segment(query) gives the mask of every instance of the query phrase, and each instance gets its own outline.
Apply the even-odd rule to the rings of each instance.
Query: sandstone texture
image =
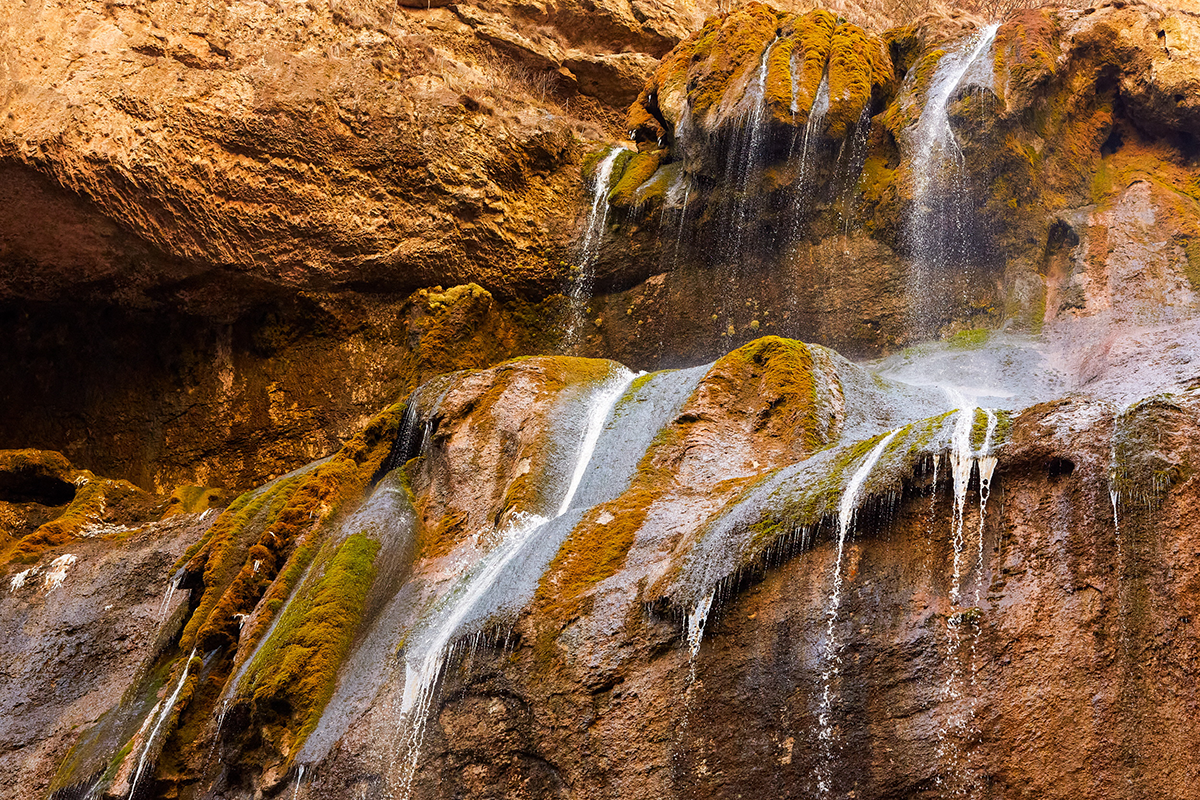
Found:
[[[108,2],[18,0],[0,10],[0,329],[0,607],[0,800],[219,800],[405,798],[1194,798],[1200,775],[1196,748],[1200,503],[1200,7],[1123,1],[1017,10],[995,24],[960,10],[896,19],[894,3],[712,5],[681,0]]]
[[[434,373],[396,373],[424,335],[408,318],[428,316],[413,291],[476,283],[503,301],[537,301],[561,289],[580,204],[579,157],[636,94],[652,62],[691,30],[697,10],[689,6],[469,6],[408,8],[380,2],[206,4],[141,2],[68,5],[23,0],[0,11],[0,263],[5,372],[3,446],[43,446],[152,490],[191,481],[246,487],[333,450],[383,404]],[[554,330],[555,315],[535,313],[520,325],[501,312],[497,324],[521,332],[500,337],[501,358],[536,349],[528,333]],[[31,374],[31,364],[60,363],[56,376]],[[456,366],[484,366],[469,356]]]

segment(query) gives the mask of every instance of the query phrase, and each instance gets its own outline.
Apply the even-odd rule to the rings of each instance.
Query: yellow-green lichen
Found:
[[[615,183],[608,195],[608,202],[615,208],[628,208],[634,204],[638,188],[652,177],[659,166],[665,153],[657,150],[632,154],[618,174],[614,164]]]
[[[831,41],[828,72],[830,103],[826,118],[830,137],[844,138],[853,128],[871,101],[873,93],[881,91],[891,83],[891,61],[879,39],[869,35],[859,27],[848,23],[843,23],[836,28]]]
[[[814,376],[814,362],[811,350],[802,342],[768,335],[755,340],[728,354],[714,364],[708,375],[728,373],[739,378],[756,380],[759,387],[758,397],[770,404],[762,413],[758,425],[776,430],[783,435],[797,435],[807,451],[811,452],[827,443],[821,433],[824,429],[818,416],[817,385]],[[751,376],[743,375],[747,369]]]
[[[357,629],[374,574],[374,561],[381,544],[357,532],[336,547],[325,563],[317,563],[322,573],[308,585],[301,587],[270,638],[256,654],[246,674],[245,683],[257,713],[274,714],[285,708],[294,734],[290,748],[293,753],[315,727],[325,706],[333,693],[337,671],[346,655]]]
[[[817,97],[821,82],[826,73],[834,31],[838,25],[837,18],[822,9],[814,9],[793,21],[794,93],[794,102],[797,109],[795,124],[802,125],[807,122],[809,113]]]

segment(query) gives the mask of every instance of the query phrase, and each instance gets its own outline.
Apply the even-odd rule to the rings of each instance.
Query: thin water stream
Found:
[[[453,642],[463,636],[462,625],[526,545],[540,533],[547,523],[567,513],[579,488],[605,424],[613,408],[636,376],[622,369],[591,395],[574,468],[556,514],[549,518],[526,513],[516,515],[510,522],[500,543],[482,559],[477,568],[453,592],[442,616],[436,618],[424,629],[413,634],[417,644],[408,648],[405,657],[405,680],[400,709],[401,752],[399,762],[398,788],[401,798],[410,797],[422,747],[429,711],[438,683],[453,655]]]

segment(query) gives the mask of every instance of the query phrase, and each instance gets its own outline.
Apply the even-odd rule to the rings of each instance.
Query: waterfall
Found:
[[[856,217],[855,201],[858,196],[858,189],[869,148],[870,124],[870,106],[864,108],[849,142],[849,151],[844,172],[844,183],[841,193],[841,207],[840,211],[842,227],[843,253],[850,254],[845,240],[849,237],[850,231]],[[843,141],[842,149],[846,148],[847,142]],[[839,164],[842,159],[839,153]]]
[[[830,602],[826,617],[826,638],[824,656],[825,668],[821,675],[823,686],[820,711],[818,716],[819,728],[818,736],[823,748],[823,760],[818,766],[818,788],[822,796],[830,796],[834,753],[834,732],[831,720],[834,699],[834,683],[840,670],[840,659],[836,643],[835,628],[841,603],[842,571],[845,543],[858,508],[865,482],[887,446],[900,430],[896,429],[886,434],[865,458],[844,489],[838,509],[837,547]]]
[[[810,186],[815,165],[815,155],[816,141],[830,105],[830,92],[827,73],[822,76],[817,93],[807,118],[801,139],[801,147],[799,171],[797,180],[798,194],[798,203],[803,199],[811,199]]]
[[[292,800],[297,800],[305,771],[305,765],[300,763],[298,770]]]
[[[746,144],[742,151],[734,150],[734,162],[741,168],[736,183],[738,190],[731,220],[731,232],[734,237],[734,255],[739,257],[742,253],[744,230],[748,226],[751,201],[749,197],[751,182],[761,169],[762,153],[764,142],[764,124],[766,112],[766,101],[765,96],[770,54],[779,38],[775,38],[764,50],[760,64],[757,78],[749,98],[749,105],[742,124]]]
[[[753,221],[751,212],[756,208],[757,193],[752,190],[752,184],[762,173],[767,105],[765,96],[770,54],[777,41],[778,36],[764,50],[756,72],[743,97],[741,110],[734,122],[726,156],[723,188],[733,196],[727,198],[727,217],[724,221],[723,245],[719,245],[725,272],[720,279],[734,285],[738,282],[747,259],[745,232]],[[737,292],[732,290],[723,296],[721,304],[724,320],[716,317],[720,330],[725,331],[732,321],[733,305]]]
[[[984,527],[987,505],[990,495],[990,486],[998,461],[997,457],[992,453],[994,437],[998,424],[998,417],[992,409],[984,409],[987,419],[985,437],[977,461],[980,475],[979,494],[980,505],[976,567],[976,581],[975,606],[980,605],[984,572]]]
[[[694,661],[699,651],[708,617],[714,597],[714,593],[710,592],[698,600],[694,609],[687,617],[687,641],[691,660]]]
[[[999,23],[988,25],[959,49],[943,55],[935,70],[917,126],[910,138],[913,202],[906,233],[913,264],[912,283],[914,322],[919,329],[931,324],[935,326],[953,305],[950,287],[954,273],[968,263],[966,205],[966,167],[963,155],[951,126],[947,106],[962,85],[990,85],[993,68],[990,53]]]
[[[569,350],[576,346],[580,337],[587,306],[591,299],[595,278],[595,265],[606,228],[610,208],[608,198],[612,173],[616,160],[626,150],[621,147],[613,147],[597,166],[592,192],[592,204],[589,211],[583,240],[581,244],[578,273],[574,278],[568,293],[570,307],[568,323],[564,339],[564,349]]]
[[[158,610],[157,618],[160,623],[165,619],[170,607],[171,601],[179,586],[182,581],[184,573],[184,568],[180,567],[174,574],[169,581]]]
[[[962,568],[962,556],[966,549],[964,533],[967,491],[975,463],[971,438],[977,407],[974,400],[968,399],[955,389],[945,388],[946,393],[959,409],[951,440],[950,457],[954,499],[952,518],[953,580],[950,591],[952,604],[956,606],[960,603]]]
[[[569,511],[608,416],[636,375],[622,369],[594,393],[590,400],[576,461],[568,486],[556,514],[550,518],[524,513],[515,515],[498,545],[481,560],[479,568],[453,590],[445,618],[437,620],[433,630],[427,631],[428,639],[405,653],[405,681],[400,710],[403,756],[399,765],[401,797],[410,797],[429,713],[437,685],[453,655],[452,643],[463,635],[460,627],[513,561],[547,523]]]
[[[138,764],[131,780],[128,800],[133,800],[139,780],[143,773],[147,757],[163,724],[173,711],[178,698],[187,679],[191,661],[195,654],[194,648],[186,660],[183,671],[171,695],[161,706],[157,707],[161,709],[156,718],[145,745],[139,758]]]

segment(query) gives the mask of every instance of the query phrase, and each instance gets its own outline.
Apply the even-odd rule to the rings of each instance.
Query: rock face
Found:
[[[578,210],[581,139],[603,138],[606,121],[635,96],[653,60],[687,35],[695,10],[686,5],[518,6],[502,4],[397,10],[395,3],[358,2],[210,7],[193,3],[118,2],[101,7],[22,3],[0,10],[0,209],[0,309],[6,374],[1,447],[39,446],[63,451],[81,464],[158,489],[189,481],[247,487],[333,450],[383,404],[435,373],[395,367],[414,353],[409,317],[424,315],[412,291],[476,283],[510,306],[493,323],[522,332],[500,357],[540,349],[531,339],[554,328],[555,315],[546,308],[517,325],[511,313],[561,290]],[[59,362],[61,381],[28,374],[29,363]],[[493,362],[467,359],[453,366],[478,367]]]
[[[817,341],[854,355],[884,354],[914,340],[951,335],[962,328],[1006,326],[1030,330],[1118,313],[1154,316],[1144,295],[1131,306],[1098,298],[1122,295],[1121,264],[1139,263],[1138,291],[1191,315],[1198,285],[1196,168],[1197,19],[1193,12],[1126,3],[1025,11],[976,32],[927,20],[875,36],[820,10],[797,15],[754,3],[711,21],[668,55],[628,114],[628,126],[641,151],[618,162],[606,190],[608,230],[590,264],[602,297],[593,298],[587,331],[596,353],[629,352],[635,363],[674,365],[717,354],[767,331]],[[1135,235],[1116,217],[1139,204]],[[1101,240],[1111,232],[1124,252],[1110,251]]]
[[[143,664],[159,681],[131,684],[126,698],[80,740],[90,743],[54,779],[61,799],[94,787],[106,796],[128,796],[143,773],[150,796],[239,798],[290,793],[333,798],[392,793],[413,797],[564,796],[702,797],[762,788],[782,795],[1106,797],[1126,786],[1184,799],[1200,769],[1189,736],[1196,583],[1192,552],[1198,398],[1195,371],[1171,366],[1198,341],[1186,333],[1170,347],[1149,346],[1094,373],[1058,374],[1041,343],[1022,337],[966,339],[863,369],[818,346],[767,336],[701,368],[635,377],[611,362],[564,357],[527,359],[439,378],[378,418],[340,453],[237,499],[179,560],[178,586],[190,595],[166,644]],[[991,398],[971,399],[933,375],[989,373]]]
[[[133,1],[90,8],[33,4],[0,11],[0,187],[1,431],[0,452],[0,695],[0,799],[485,797],[1189,798],[1200,781],[1196,720],[1200,372],[1197,15],[1133,3],[1023,11],[989,27],[963,15],[931,16],[881,34],[828,11],[749,4],[701,22],[699,5],[643,2],[166,4]],[[586,142],[626,132],[634,150]]]
[[[0,702],[4,711],[0,727],[0,759],[6,774],[2,796],[9,799],[48,796],[60,767],[97,750],[105,754],[133,736],[152,703],[132,698],[123,706],[122,697],[143,680],[164,649],[170,648],[187,613],[186,592],[168,593],[173,564],[217,515],[186,514],[140,528],[119,542],[104,538],[77,540],[44,553],[36,564],[8,568],[0,608],[5,623],[0,646],[0,668],[5,676]],[[91,735],[80,740],[82,730],[89,730]]]

